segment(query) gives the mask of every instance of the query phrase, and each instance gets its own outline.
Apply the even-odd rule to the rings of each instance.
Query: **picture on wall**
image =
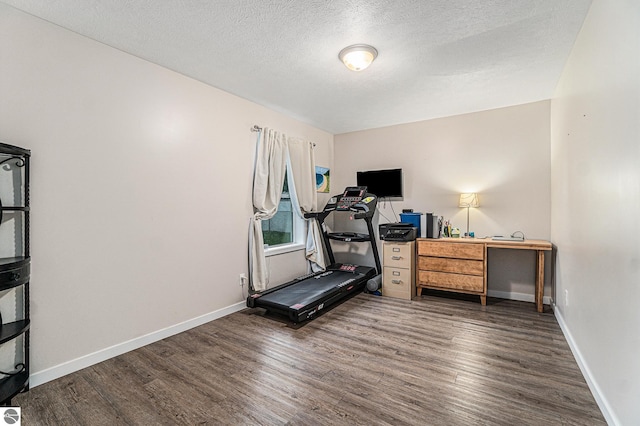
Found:
[[[326,167],[315,166],[316,174],[316,184],[317,192],[322,193],[328,193],[330,190],[330,169]]]

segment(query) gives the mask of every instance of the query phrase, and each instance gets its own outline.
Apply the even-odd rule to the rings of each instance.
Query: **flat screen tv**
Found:
[[[383,170],[361,171],[357,172],[357,186],[367,186],[367,192],[371,193],[381,198],[399,198],[403,197],[402,173],[402,169],[387,169]]]

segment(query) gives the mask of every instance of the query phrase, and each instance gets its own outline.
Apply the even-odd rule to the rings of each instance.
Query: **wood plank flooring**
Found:
[[[412,301],[360,294],[300,327],[265,315],[261,309],[247,309],[37,387],[14,398],[13,403],[22,407],[23,425],[197,425],[517,425],[606,425],[552,313],[536,313],[533,304],[489,298],[485,308],[477,302],[430,294]]]

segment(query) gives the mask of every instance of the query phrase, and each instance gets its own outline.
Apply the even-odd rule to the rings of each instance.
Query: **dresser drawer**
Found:
[[[452,273],[428,271],[419,270],[418,275],[418,285],[420,285],[447,290],[454,291],[471,292],[484,293],[484,276],[465,275]]]
[[[382,295],[387,296],[411,300],[411,299],[414,294],[412,274],[411,269],[387,267],[383,267],[383,272]]]
[[[440,257],[464,259],[484,260],[485,247],[484,244],[474,243],[443,242],[419,240],[418,243],[418,254],[436,257]]]
[[[403,243],[395,243],[385,242],[383,250],[383,265],[386,266],[406,268],[412,268],[414,246],[411,242]]]
[[[472,275],[483,276],[484,272],[484,262],[480,260],[475,260],[457,259],[436,257],[424,256],[420,256],[418,262],[418,269],[423,270],[454,273]]]

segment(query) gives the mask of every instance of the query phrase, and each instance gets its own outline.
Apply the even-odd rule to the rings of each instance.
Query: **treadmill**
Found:
[[[372,223],[377,204],[377,197],[367,192],[367,186],[356,187],[347,187],[343,193],[332,197],[322,211],[305,214],[305,218],[314,218],[318,223],[322,232],[324,244],[331,264],[323,271],[306,275],[263,292],[250,294],[247,298],[246,305],[251,308],[263,308],[269,311],[285,315],[294,323],[310,320],[320,311],[347,297],[351,296],[364,289],[368,280],[381,273],[381,266]],[[336,263],[330,240],[349,242],[370,242],[375,262],[375,267]],[[325,219],[334,212],[345,212],[351,215],[352,219],[361,219],[366,222],[368,233],[339,232],[331,233],[326,232]]]

